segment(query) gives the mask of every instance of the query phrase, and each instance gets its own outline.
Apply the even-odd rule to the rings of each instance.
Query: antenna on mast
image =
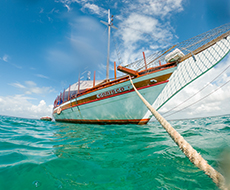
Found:
[[[102,23],[106,25],[107,27],[108,25],[108,43],[107,58],[107,64],[106,75],[106,79],[109,79],[109,62],[110,46],[110,33],[111,27],[115,29],[119,29],[115,27],[112,22],[113,22],[113,14],[110,18],[110,9],[108,9],[108,23],[107,23],[103,21],[99,21]]]

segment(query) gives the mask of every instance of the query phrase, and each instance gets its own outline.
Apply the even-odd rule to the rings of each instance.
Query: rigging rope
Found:
[[[206,32],[177,44],[175,45],[171,48],[165,48],[146,57],[147,62],[152,64],[148,64],[148,68],[156,66],[159,62],[159,59],[162,63],[166,60],[164,60],[165,57],[164,52],[168,51],[166,52],[168,53],[173,52],[176,48],[181,50],[184,54],[186,56],[192,53],[199,48],[203,47],[203,46],[208,44],[219,37],[221,37],[221,35],[229,33],[230,27],[230,22],[226,24]],[[140,70],[144,68],[145,66],[143,59],[140,59],[136,61],[125,66],[126,67],[135,70]],[[155,38],[155,36],[137,29],[133,29],[132,27],[127,26],[127,27],[153,37]],[[172,43],[167,42],[168,46]],[[159,39],[159,40],[164,41],[163,39]],[[147,58],[148,59],[150,60],[148,62]],[[218,41],[220,40],[222,39],[218,39]]]
[[[167,117],[181,111],[188,108],[188,107],[192,106],[202,100],[206,98],[215,92],[220,89],[224,86],[230,82],[230,79],[222,85],[217,88],[216,89],[205,96],[196,101],[181,109],[172,113],[165,116],[166,117]]]
[[[162,92],[154,103],[154,107],[158,110],[168,101],[186,86],[194,81],[205,73],[207,72],[217,64],[229,53],[230,49],[230,38],[229,36],[225,39],[223,39],[217,42],[213,45],[195,55],[195,57],[196,61],[192,56],[179,64],[177,69],[172,75],[170,78],[168,83]]]
[[[176,106],[172,108],[166,112],[165,111],[162,115],[167,115],[167,113],[171,112],[173,110],[178,107],[182,105],[189,100],[202,91],[207,87],[209,86],[209,84],[208,82],[205,86],[191,96]],[[230,66],[230,65],[228,66],[218,75],[211,81],[209,82],[212,83],[213,82],[225,72]],[[164,116],[166,117],[168,116]]]
[[[117,56],[119,64],[120,65],[122,65],[123,62],[122,61],[120,54],[119,46],[118,45],[113,32],[111,31],[113,42],[114,40],[114,44]]]

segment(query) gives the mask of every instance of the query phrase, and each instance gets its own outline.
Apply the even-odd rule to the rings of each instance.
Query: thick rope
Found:
[[[207,163],[207,161],[203,159],[199,153],[183,138],[164,118],[151,106],[137,90],[134,85],[130,76],[130,81],[133,87],[137,94],[143,102],[152,113],[159,122],[168,133],[174,141],[179,147],[182,151],[189,159],[193,164],[205,172],[205,174],[209,176],[218,187],[222,190],[227,190],[227,188],[225,185],[225,181],[224,177],[211,166]]]

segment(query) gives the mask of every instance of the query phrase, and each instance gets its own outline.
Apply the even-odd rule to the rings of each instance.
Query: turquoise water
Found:
[[[141,189],[145,190],[150,189],[164,190],[169,189],[217,189],[216,185],[201,171],[194,166],[183,154],[160,125],[156,121],[143,126],[133,125],[84,125],[52,122],[3,116],[0,116],[0,190],[27,190],[37,189],[42,190],[63,189],[67,190],[82,189],[108,189],[137,190]],[[221,152],[230,145],[230,116],[177,121],[171,121],[172,126],[208,161],[208,163],[221,172],[219,161]]]

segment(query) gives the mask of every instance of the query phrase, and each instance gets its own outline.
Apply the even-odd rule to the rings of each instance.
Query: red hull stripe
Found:
[[[55,119],[56,121],[61,122],[77,123],[92,124],[137,124],[141,125],[143,124],[147,124],[150,119],[149,118],[147,119],[139,119],[123,120],[88,120],[72,119]]]
[[[93,100],[86,102],[76,105],[77,106],[88,103],[101,100],[112,97],[124,94],[131,92],[135,91],[134,90],[134,89],[126,91],[120,93],[111,95],[104,97],[103,97],[99,99]],[[145,89],[146,88],[159,85],[165,83],[169,82],[168,81],[168,80],[154,84],[138,88],[137,90]]]
[[[72,106],[73,107],[74,107],[90,103],[102,100],[116,96],[122,95],[128,93],[132,92],[135,90],[133,89],[128,91],[127,91],[119,93],[119,94],[110,95],[105,97],[89,101],[79,104]],[[138,88],[138,90],[139,90],[155,86],[166,83],[169,81],[168,80],[154,84]],[[63,109],[62,110],[62,111],[68,109],[72,108],[71,107],[70,105],[70,107]]]

